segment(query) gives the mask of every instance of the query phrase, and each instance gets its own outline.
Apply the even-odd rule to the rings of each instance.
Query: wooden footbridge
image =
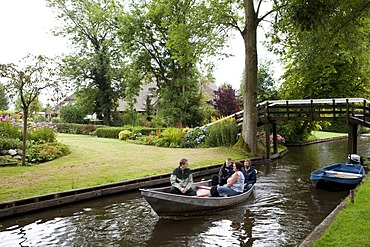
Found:
[[[277,142],[277,124],[292,120],[295,121],[339,121],[346,122],[348,126],[348,153],[357,153],[357,140],[358,126],[361,125],[370,128],[370,101],[363,98],[335,98],[331,99],[317,99],[295,100],[282,100],[266,101],[257,105],[257,125],[260,126],[265,125],[266,136],[269,137],[271,128],[272,126],[273,144],[273,153],[278,153]],[[243,110],[227,117],[234,117],[239,125],[243,120]],[[268,159],[271,155],[269,141],[266,141],[266,153]]]

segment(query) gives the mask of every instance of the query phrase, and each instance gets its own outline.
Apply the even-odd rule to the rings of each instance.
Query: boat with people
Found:
[[[349,154],[347,163],[343,163],[333,164],[316,170],[312,172],[310,178],[314,186],[314,187],[329,190],[349,190],[353,189],[362,182],[365,172],[364,168],[361,164],[361,157],[356,154]]]
[[[206,214],[242,203],[248,199],[254,190],[254,185],[248,190],[238,195],[226,197],[211,197],[210,192],[212,181],[210,180],[197,182],[192,185],[192,189],[196,192],[197,196],[189,196],[170,193],[171,186],[158,188],[140,189],[142,195],[156,213],[160,216],[189,216]]]

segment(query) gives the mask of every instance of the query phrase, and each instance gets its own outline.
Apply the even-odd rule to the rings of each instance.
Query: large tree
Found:
[[[31,105],[37,100],[41,93],[43,91],[47,89],[52,90],[57,94],[61,94],[60,90],[61,86],[61,82],[58,78],[58,67],[54,62],[54,61],[44,56],[37,56],[27,55],[17,64],[9,63],[11,64],[0,64],[0,77],[5,78],[5,89],[11,98],[20,98],[21,107],[23,112],[23,148],[22,165],[25,165],[26,151],[27,130],[28,118]]]
[[[129,51],[131,60],[139,71],[144,74],[149,82],[153,80],[157,83],[159,99],[157,105],[161,111],[173,124],[190,125],[199,124],[201,120],[200,104],[201,100],[200,89],[200,74],[207,71],[208,58],[216,54],[218,50],[223,44],[226,32],[218,25],[221,21],[221,15],[217,14],[220,9],[217,1],[197,1],[187,0],[183,1],[171,0],[155,0],[151,1],[136,1],[131,5],[130,16],[123,16],[120,21],[121,29],[121,38],[123,42],[124,50]]]
[[[110,125],[112,118],[112,112],[116,109],[118,100],[123,94],[126,81],[123,81],[125,65],[123,61],[123,54],[120,49],[117,34],[117,25],[116,21],[117,13],[123,8],[118,1],[108,0],[47,0],[48,6],[52,8],[57,14],[57,18],[63,21],[63,26],[54,34],[69,37],[75,51],[73,55],[66,57],[65,61],[67,65],[65,73],[77,82],[77,89],[83,97],[93,98],[93,108],[99,119],[103,119],[104,124]]]
[[[370,2],[366,0],[345,1],[341,0],[328,0],[324,1],[292,1],[282,14],[286,18],[281,18],[279,22],[275,22],[275,32],[273,41],[279,45],[277,50],[282,56],[285,66],[284,82],[281,89],[281,98],[309,98],[362,97],[369,94],[370,82]]]
[[[242,131],[242,137],[253,155],[258,155],[257,148],[257,113],[256,109],[257,101],[257,74],[258,68],[257,45],[257,29],[264,20],[271,14],[277,12],[286,5],[284,0],[280,1],[250,0],[244,0],[243,2],[237,1],[225,1],[229,2],[232,9],[228,12],[225,13],[229,25],[236,29],[240,34],[244,40],[245,54],[245,75],[244,107]]]

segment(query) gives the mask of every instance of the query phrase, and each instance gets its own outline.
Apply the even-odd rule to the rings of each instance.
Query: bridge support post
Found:
[[[348,134],[348,148],[347,146],[348,154],[358,153],[357,152],[357,140],[358,124],[355,124],[349,123]]]
[[[266,123],[265,126],[266,143],[266,159],[269,159],[271,154],[270,145],[270,124],[268,123]]]
[[[273,152],[274,154],[278,153],[278,147],[277,132],[277,123],[272,123],[273,131]]]

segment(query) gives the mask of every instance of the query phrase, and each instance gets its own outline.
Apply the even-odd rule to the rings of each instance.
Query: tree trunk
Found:
[[[25,166],[26,162],[26,149],[27,137],[27,133],[28,115],[28,108],[24,109],[22,110],[24,110],[23,123],[23,140],[22,153],[23,151],[22,158],[22,165]]]
[[[242,35],[244,41],[245,47],[245,66],[246,76],[244,98],[244,109],[243,118],[242,135],[243,139],[248,146],[252,154],[256,156],[257,154],[257,113],[256,109],[257,99],[256,91],[257,79],[257,28],[258,20],[254,8],[253,0],[244,0],[245,16],[245,30],[243,30]]]

